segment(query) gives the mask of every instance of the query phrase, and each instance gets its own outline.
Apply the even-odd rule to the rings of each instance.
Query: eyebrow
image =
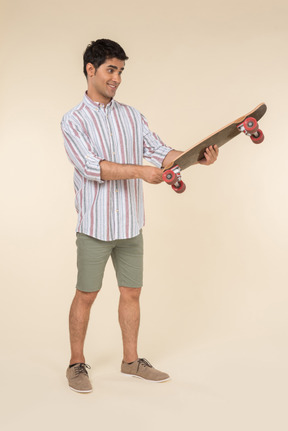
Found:
[[[113,65],[109,65],[106,67],[111,68],[115,69],[113,70],[118,70],[118,67],[117,67]],[[124,67],[123,67],[119,70],[124,70]]]

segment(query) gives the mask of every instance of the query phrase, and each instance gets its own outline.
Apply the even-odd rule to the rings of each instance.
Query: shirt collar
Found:
[[[103,109],[105,108],[104,104],[92,100],[87,94],[87,92],[85,92],[83,100],[83,102],[91,108],[98,111],[99,109]],[[106,106],[107,111],[108,110],[112,110],[114,108],[115,102],[113,98]]]

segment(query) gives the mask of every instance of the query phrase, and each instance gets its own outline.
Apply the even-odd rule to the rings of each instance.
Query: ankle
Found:
[[[85,359],[84,357],[80,358],[82,357],[74,357],[76,358],[71,358],[70,363],[69,361],[69,366],[74,364],[85,363]]]
[[[136,361],[138,360],[138,356],[134,357],[136,356],[132,356],[130,357],[125,357],[123,358],[123,362],[128,363],[126,364],[131,364],[131,363]]]

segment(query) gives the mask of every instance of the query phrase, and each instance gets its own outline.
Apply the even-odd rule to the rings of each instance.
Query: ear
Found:
[[[90,78],[95,75],[96,71],[94,66],[92,65],[94,64],[88,63],[87,63],[86,67],[87,77],[91,77]]]

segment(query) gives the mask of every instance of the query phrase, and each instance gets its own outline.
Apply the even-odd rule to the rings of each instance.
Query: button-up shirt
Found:
[[[145,222],[142,180],[136,179],[103,181],[101,177],[100,162],[105,160],[121,164],[143,165],[143,157],[157,167],[161,167],[163,160],[171,148],[164,145],[159,136],[149,130],[145,117],[133,107],[119,103],[113,99],[106,107],[102,104],[93,101],[85,94],[83,101],[63,116],[61,126],[64,137],[64,144],[68,157],[74,166],[74,176],[75,204],[78,215],[76,231],[106,241],[130,238],[138,235]]]

